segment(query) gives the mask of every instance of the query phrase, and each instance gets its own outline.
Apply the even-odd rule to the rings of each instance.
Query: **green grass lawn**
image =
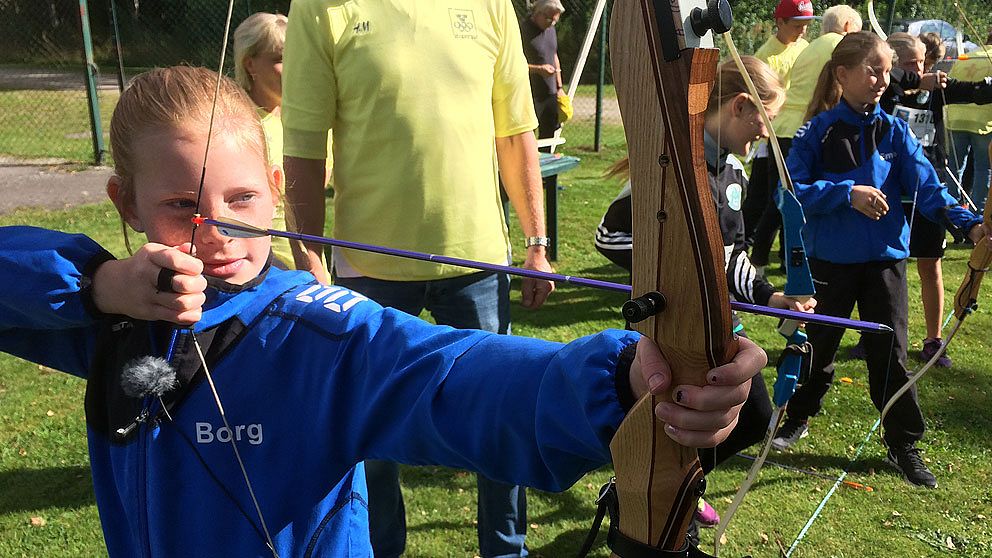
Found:
[[[833,495],[793,555],[797,557],[855,557],[992,556],[992,528],[988,519],[992,502],[989,433],[992,428],[989,401],[992,385],[988,313],[980,312],[968,320],[950,348],[955,364],[951,370],[935,370],[920,382],[921,401],[930,429],[923,445],[926,458],[941,482],[937,490],[912,489],[882,462],[884,451],[876,434],[850,469],[850,480],[870,485],[874,492],[842,488]],[[0,354],[0,556],[97,556],[105,554],[87,463],[82,402],[83,381]],[[408,557],[472,556],[476,554],[474,476],[442,468],[403,468],[403,482],[409,525]],[[767,465],[729,529],[723,556],[775,557],[790,546],[833,482]],[[619,281],[627,278],[594,250],[591,237],[603,211],[621,185],[601,179],[604,168],[623,155],[622,144],[609,144],[601,154],[566,148],[565,152],[583,158],[582,165],[561,178],[559,272]],[[838,383],[828,395],[823,415],[813,420],[810,435],[787,454],[772,454],[773,461],[836,477],[846,466],[878,415],[869,402],[863,361],[839,360],[837,374],[852,381]],[[534,556],[572,556],[578,550],[593,516],[596,493],[612,472],[607,468],[589,475],[561,495],[530,491],[528,542]],[[534,312],[513,306],[514,334],[563,341],[608,327],[623,326],[618,312],[622,296],[561,285],[545,307]],[[116,253],[123,254],[118,222],[109,203],[53,212],[24,211],[0,218],[0,225],[23,223],[88,233]],[[735,457],[710,475],[708,498],[719,511],[725,509],[751,463]],[[745,316],[748,333],[776,359],[783,344],[770,318]],[[910,272],[911,353],[918,353],[923,336],[918,277]],[[968,251],[952,246],[945,261],[946,290],[953,294],[962,276]],[[841,354],[857,340],[854,334],[846,335]],[[601,543],[594,556],[609,556]],[[770,386],[774,372],[770,365],[765,378]],[[704,540],[710,545],[713,532],[703,532]],[[771,280],[780,285],[785,279],[775,274]]]

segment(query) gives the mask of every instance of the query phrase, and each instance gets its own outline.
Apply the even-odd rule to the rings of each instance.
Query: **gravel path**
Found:
[[[112,172],[109,167],[91,167],[84,170],[68,170],[50,162],[41,161],[28,163],[11,161],[0,158],[0,214],[5,214],[22,207],[40,207],[50,209],[61,209],[81,204],[102,202],[107,199],[105,192],[106,183]]]

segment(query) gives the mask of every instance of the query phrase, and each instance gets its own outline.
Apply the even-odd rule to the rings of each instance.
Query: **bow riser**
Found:
[[[705,385],[705,374],[711,368],[726,363],[736,351],[736,341],[732,332],[722,241],[704,159],[703,121],[720,53],[713,49],[685,49],[671,56],[671,37],[678,37],[681,46],[695,37],[691,32],[666,33],[665,26],[683,27],[676,0],[657,4],[646,0],[617,1],[611,24],[611,61],[628,144],[632,190],[634,252],[632,278],[633,296],[659,291],[666,299],[664,311],[635,325],[638,331],[656,341],[673,369],[673,384]],[[681,446],[669,438],[652,411],[661,398],[647,395],[631,410],[611,443],[620,513],[620,531],[629,537],[658,548],[673,550],[683,547],[685,534],[703,487],[696,449]]]
[[[967,275],[958,290],[954,298],[954,314],[959,321],[976,306],[979,292],[984,275],[992,263],[992,248],[986,235],[976,245],[973,249],[969,259]],[[992,199],[986,203],[983,218],[987,227],[992,226]]]

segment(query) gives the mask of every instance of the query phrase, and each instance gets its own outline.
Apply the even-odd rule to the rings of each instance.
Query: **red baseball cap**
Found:
[[[811,0],[781,0],[774,11],[774,18],[779,19],[814,19],[814,13]]]

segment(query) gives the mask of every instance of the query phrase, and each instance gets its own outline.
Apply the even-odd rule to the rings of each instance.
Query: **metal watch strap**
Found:
[[[525,248],[528,248],[532,246],[538,245],[546,247],[550,247],[550,238],[545,236],[529,236],[525,238]]]

